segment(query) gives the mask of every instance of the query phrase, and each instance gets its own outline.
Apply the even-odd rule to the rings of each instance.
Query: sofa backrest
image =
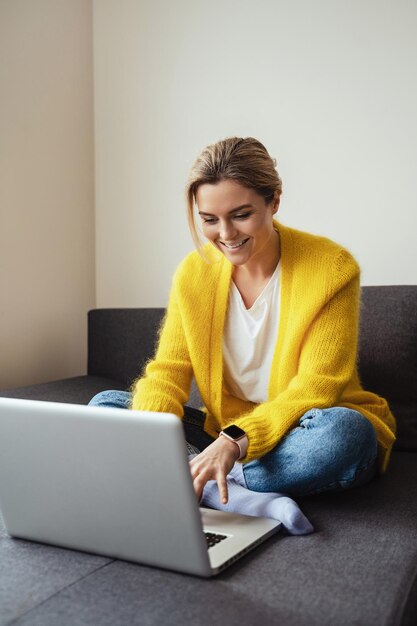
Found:
[[[417,450],[417,286],[362,286],[358,361],[360,378],[364,388],[375,392],[387,399],[397,420],[398,426],[396,448],[406,450]],[[127,389],[141,373],[146,363],[153,355],[158,332],[165,311],[161,308],[99,309],[88,312],[88,373],[119,380]],[[195,387],[192,398],[196,398]]]
[[[106,377],[118,380],[128,388],[132,383],[142,372],[147,361],[153,356],[158,332],[165,312],[164,308],[109,308],[92,310],[88,314],[88,374]]]
[[[373,391],[386,398],[397,421],[397,440],[395,445],[397,449],[417,451],[417,286],[397,286],[368,286],[362,287],[358,360],[360,378],[364,388]]]

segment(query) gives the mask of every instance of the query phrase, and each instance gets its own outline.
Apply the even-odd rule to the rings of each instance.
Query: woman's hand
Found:
[[[221,500],[224,505],[228,502],[227,482],[226,478],[240,454],[239,448],[234,442],[229,440],[226,437],[220,436],[202,452],[195,457],[190,462],[190,467],[194,488],[198,501],[200,501],[204,487],[209,480],[216,480],[219,490]]]

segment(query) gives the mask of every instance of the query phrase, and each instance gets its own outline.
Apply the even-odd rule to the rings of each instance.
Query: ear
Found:
[[[273,201],[273,214],[276,214],[278,211],[280,203],[280,197],[276,191]]]

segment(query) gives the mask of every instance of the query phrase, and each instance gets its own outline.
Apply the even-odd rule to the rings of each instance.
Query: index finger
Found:
[[[220,473],[217,477],[217,479],[216,479],[220,495],[220,499],[222,504],[227,504],[228,500],[228,499],[227,476],[222,473]]]

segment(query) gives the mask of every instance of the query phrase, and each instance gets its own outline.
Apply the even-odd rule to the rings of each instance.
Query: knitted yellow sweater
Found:
[[[375,394],[362,389],[356,368],[359,300],[359,267],[348,251],[328,239],[301,232],[274,222],[281,244],[281,297],[279,330],[271,370],[267,402],[258,404],[236,398],[228,393],[223,383],[222,341],[232,269],[230,262],[209,243],[204,249],[211,262],[205,261],[196,251],[188,255],[175,272],[167,312],[161,329],[156,356],[147,365],[144,375],[134,383],[132,409],[167,412],[183,417],[183,407],[189,396],[191,381],[194,375],[205,406],[206,415],[205,430],[214,437],[228,424],[234,423],[247,432],[249,443],[245,462],[261,457],[273,448],[289,430],[296,426],[300,417],[311,408],[348,407],[359,411],[375,426],[379,447],[379,469],[385,471],[395,436],[395,421],[385,400]]]

